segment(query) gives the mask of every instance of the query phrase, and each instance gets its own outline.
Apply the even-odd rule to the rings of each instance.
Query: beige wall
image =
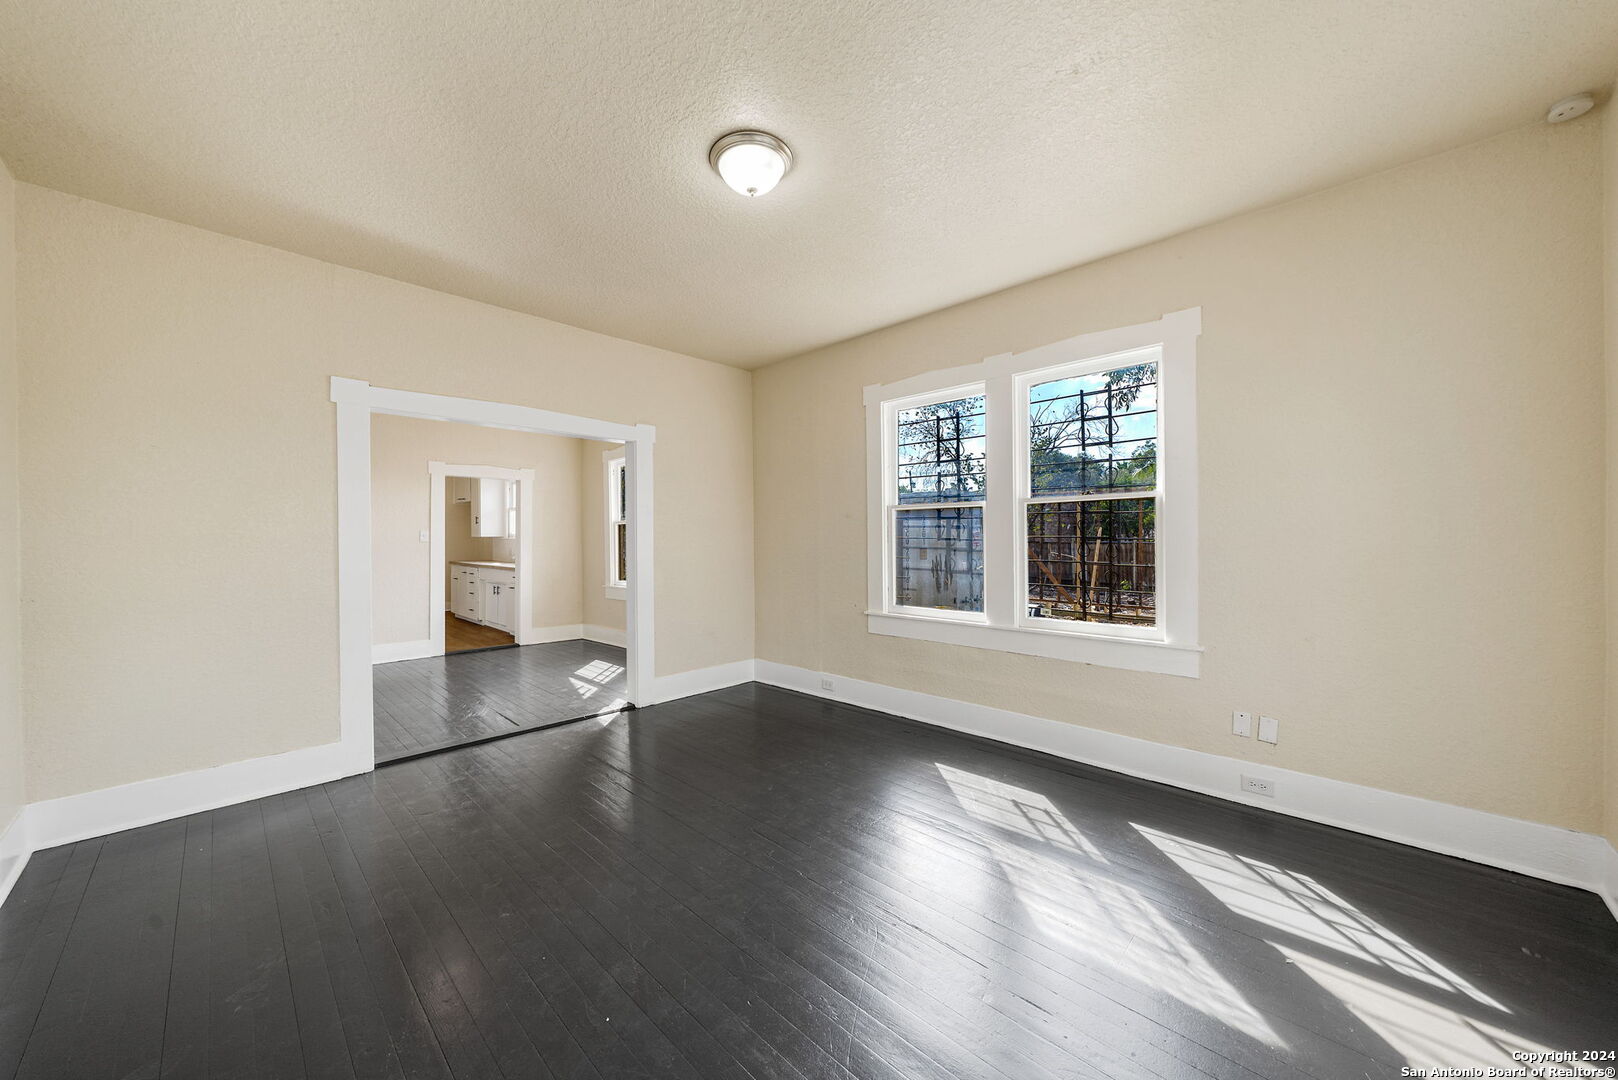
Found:
[[[24,734],[20,700],[20,617],[18,461],[18,382],[16,336],[15,215],[15,184],[4,163],[0,161],[0,834],[11,824],[27,797],[24,776]]]
[[[418,538],[430,526],[428,462],[535,469],[534,597],[529,626],[541,628],[579,624],[582,620],[582,584],[580,458],[586,443],[582,440],[379,414],[372,421],[373,641],[377,644],[424,641],[428,636],[429,546]],[[446,519],[446,559],[515,560],[515,542],[470,536],[470,504],[449,504]]]
[[[1263,212],[1250,214],[761,369],[754,382],[759,657],[955,698],[1572,828],[1598,830],[1602,816],[1603,529],[1600,119],[1594,116],[1555,128],[1537,125]],[[862,387],[1197,306],[1203,309],[1199,378],[1203,678],[1191,680],[871,635],[865,631],[865,458]],[[1259,710],[1282,719],[1277,748],[1228,734],[1232,708]]]
[[[24,692],[30,797],[45,799],[337,740],[335,418],[327,380],[334,374],[412,390],[510,402],[613,421],[656,425],[657,673],[666,675],[753,656],[750,385],[748,373],[400,283],[25,184],[17,185],[22,442]],[[65,567],[72,601],[59,603]]]
[[[617,630],[626,629],[626,601],[606,596],[606,517],[605,452],[622,449],[619,443],[585,442],[581,463],[583,589],[582,598],[585,624]]]
[[[1618,104],[1611,91],[1601,113],[1604,208],[1604,270],[1606,395],[1606,532],[1607,554],[1606,752],[1605,832],[1609,840],[1618,846]]]

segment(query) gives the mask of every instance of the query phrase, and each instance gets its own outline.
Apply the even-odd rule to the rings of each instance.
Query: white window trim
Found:
[[[1196,381],[1196,342],[1202,328],[1200,307],[1170,313],[1153,322],[1096,333],[865,389],[868,469],[868,631],[872,633],[1189,677],[1200,676]],[[1025,460],[1028,386],[1081,368],[1110,369],[1127,353],[1148,349],[1160,350],[1158,487],[1157,506],[1159,623],[1156,628],[1084,625],[1056,627],[1026,615]],[[893,528],[888,487],[895,482],[895,416],[899,408],[980,393],[986,394],[987,496],[984,509],[984,613],[922,611],[893,605]]]
[[[617,539],[617,515],[619,497],[618,473],[625,468],[625,452],[622,446],[603,451],[605,494],[603,506],[605,518],[604,537],[605,541],[604,594],[606,599],[624,601],[627,593],[627,582],[616,577],[618,562]]]

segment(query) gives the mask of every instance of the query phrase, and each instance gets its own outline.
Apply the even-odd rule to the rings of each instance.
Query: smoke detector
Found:
[[[1579,93],[1562,99],[1551,106],[1546,115],[1547,122],[1553,124],[1562,123],[1579,117],[1590,111],[1595,103],[1591,93]]]

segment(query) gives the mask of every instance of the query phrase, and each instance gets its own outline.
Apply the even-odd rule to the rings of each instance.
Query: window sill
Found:
[[[1018,627],[993,626],[948,619],[867,611],[868,629],[870,633],[1094,664],[1101,666],[1195,678],[1200,676],[1201,648],[1132,638]]]
[[[627,597],[627,585],[609,585],[604,586],[604,592],[605,598],[609,600],[626,601]]]

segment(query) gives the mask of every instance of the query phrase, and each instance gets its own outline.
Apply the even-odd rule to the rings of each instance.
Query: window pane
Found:
[[[980,395],[900,411],[897,418],[897,491],[900,504],[983,500],[985,491],[985,398]]]
[[[1029,405],[1031,495],[1076,494],[1110,490],[1150,490],[1156,486],[1158,364],[1153,362],[1081,376],[1053,380],[1031,387]]]
[[[902,606],[981,612],[983,608],[983,518],[980,506],[945,509],[896,511],[896,552],[895,601]]]
[[[1027,508],[1028,561],[1028,615],[1036,617],[1103,623],[1152,626],[1156,623],[1155,499],[1123,499],[1029,504]]]

